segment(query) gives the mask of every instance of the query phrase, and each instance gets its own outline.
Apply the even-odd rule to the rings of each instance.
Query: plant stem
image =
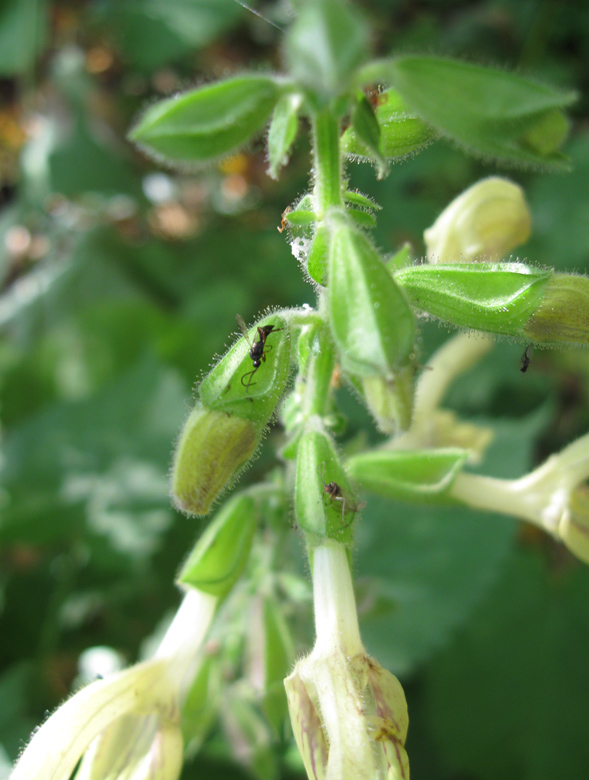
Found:
[[[330,110],[326,109],[314,115],[313,124],[313,149],[315,165],[315,206],[320,223],[323,219],[328,208],[343,206],[342,189],[342,176],[339,143],[339,123]]]

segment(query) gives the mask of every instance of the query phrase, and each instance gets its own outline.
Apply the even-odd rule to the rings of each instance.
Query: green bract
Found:
[[[287,163],[290,149],[296,137],[298,126],[298,113],[302,98],[296,94],[289,94],[282,97],[276,104],[268,132],[268,143],[269,175],[276,180],[280,169]]]
[[[208,513],[213,503],[221,492],[235,477],[255,452],[264,426],[242,418],[224,413],[205,409],[198,405],[190,414],[183,427],[175,452],[172,473],[172,498],[179,509],[191,515],[204,515]]]
[[[353,227],[339,215],[333,215],[329,247],[328,304],[330,324],[335,342],[341,353],[342,366],[352,374],[393,378],[396,370],[406,361],[412,349],[415,325],[411,309],[376,251],[363,233]]]
[[[368,157],[377,162],[379,179],[383,177],[388,169],[382,148],[380,126],[371,104],[364,94],[360,93],[357,98],[352,111],[352,128],[355,135],[363,147]]]
[[[398,93],[394,89],[389,89],[377,96],[377,102],[375,113],[380,130],[380,149],[385,158],[397,160],[420,151],[432,142],[435,136],[433,129],[411,111],[407,107]],[[346,153],[355,157],[370,159],[370,149],[357,131],[356,126],[350,126],[342,136],[342,150]]]
[[[467,264],[427,265],[413,266],[400,269],[394,275],[396,281],[416,308],[457,325],[499,334],[524,336],[523,327],[540,305],[553,271],[533,268],[520,263],[471,263]]]
[[[557,168],[566,167],[566,159],[557,151],[565,138],[568,126],[561,109],[575,101],[575,93],[561,91],[520,76],[493,69],[433,56],[418,56],[408,55],[377,63],[367,68],[371,75],[392,84],[413,111],[439,132],[476,153],[519,164]]]
[[[307,545],[312,548],[329,538],[348,545],[352,543],[353,535],[353,522],[359,509],[358,503],[348,477],[340,462],[331,439],[322,428],[320,422],[315,418],[309,422],[299,442],[297,459],[295,491],[295,509],[297,524],[304,532]],[[334,482],[339,488],[339,494],[330,495],[325,488]]]
[[[258,515],[254,499],[245,492],[231,498],[219,511],[200,537],[182,568],[177,579],[180,584],[187,585],[220,598],[225,596],[243,571],[248,558],[254,533],[258,524]]]
[[[367,57],[368,32],[363,18],[344,0],[310,0],[302,5],[299,15],[287,34],[285,45],[286,56],[290,72],[295,79],[301,83],[316,100],[324,102],[346,91],[353,72]]]
[[[468,450],[449,448],[445,449],[411,451],[407,450],[381,449],[351,457],[346,464],[350,474],[362,488],[385,497],[400,501],[438,503],[442,501],[447,502],[446,497],[457,475],[462,469],[468,457]]]
[[[260,75],[250,75],[237,77],[206,86],[160,102],[147,110],[129,136],[149,152],[153,152],[169,163],[201,163],[217,158],[236,150],[264,127],[284,89],[276,77]]]
[[[589,279],[584,276],[555,273],[550,280],[540,306],[526,324],[524,330],[526,337],[535,342],[555,345],[565,343],[585,345],[589,344]]]
[[[278,313],[265,317],[249,330],[248,339],[241,337],[204,379],[200,385],[199,392],[203,406],[252,421],[256,425],[264,426],[272,414],[284,390],[290,367],[290,342],[288,325],[285,317]],[[250,353],[251,346],[260,339],[258,328],[271,326],[275,329],[266,336],[266,344],[261,364],[256,373],[248,378],[247,374],[253,370],[253,362]]]

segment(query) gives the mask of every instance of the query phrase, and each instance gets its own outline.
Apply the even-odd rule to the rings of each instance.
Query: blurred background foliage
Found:
[[[291,18],[287,3],[252,3],[268,21],[227,0],[4,0],[0,6],[0,403],[2,451],[0,497],[0,774],[4,774],[33,727],[79,682],[79,656],[86,649],[105,645],[127,663],[139,658],[144,642],[179,603],[173,575],[204,522],[185,519],[169,507],[167,480],[172,443],[189,407],[193,384],[231,340],[237,311],[250,321],[265,307],[313,303],[314,296],[277,228],[282,210],[308,187],[308,146],[302,137],[280,182],[267,178],[262,140],[241,155],[196,174],[165,172],[126,143],[125,134],[146,104],[184,88],[246,68],[280,67],[280,30]],[[411,725],[408,744],[413,778],[445,780],[582,778],[589,763],[589,667],[589,571],[562,548],[511,519],[390,504],[370,499],[358,533],[356,568],[362,628],[369,650],[402,678],[409,701]],[[533,237],[520,253],[533,263],[584,272],[589,268],[588,4],[583,0],[363,0],[379,55],[401,50],[433,51],[518,69],[580,94],[568,149],[574,168],[568,176],[502,171],[526,187],[534,220]],[[516,476],[589,429],[589,355],[579,351],[536,351],[528,374],[518,372],[522,345],[503,342],[453,388],[448,404],[464,417],[493,427],[496,438],[480,470],[500,476]],[[287,729],[239,731],[239,701],[258,711],[250,693],[240,700],[248,674],[241,661],[248,617],[258,599],[253,572],[218,640],[232,646],[223,670],[221,718],[212,706],[195,755],[185,766],[184,777],[303,777]],[[350,183],[382,204],[375,240],[390,253],[409,240],[420,257],[423,231],[456,193],[497,169],[468,159],[448,145],[436,144],[377,183],[370,167],[351,166]],[[283,592],[290,596],[286,617],[299,653],[312,642],[312,618],[301,544],[294,533],[281,561]],[[276,464],[277,427],[242,482],[254,481]],[[349,393],[340,390],[350,440],[370,421]],[[420,336],[421,362],[449,335],[445,329],[424,322]],[[279,521],[293,523],[287,510]]]

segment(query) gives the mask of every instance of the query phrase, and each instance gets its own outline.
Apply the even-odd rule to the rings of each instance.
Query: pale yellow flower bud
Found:
[[[507,179],[499,177],[490,177],[476,183],[453,200],[424,235],[429,263],[471,262],[478,259],[488,261],[504,258],[516,247],[528,240],[531,227],[531,217],[522,188]]]

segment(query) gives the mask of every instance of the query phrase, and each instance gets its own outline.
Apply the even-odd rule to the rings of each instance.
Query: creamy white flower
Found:
[[[299,661],[285,683],[293,730],[309,779],[324,778],[328,780],[400,780],[409,778],[408,759],[404,747],[408,726],[407,704],[399,681],[367,654],[361,641],[347,553],[344,546],[330,541],[315,549],[313,556],[313,578],[316,631],[317,637],[315,647],[308,657]]]
[[[192,589],[185,596],[154,657],[89,685],[76,693],[58,709],[33,735],[10,776],[10,780],[68,780],[80,758],[84,756],[76,778],[121,778],[174,780],[179,776],[182,765],[182,738],[179,723],[182,698],[193,674],[198,653],[213,616],[217,598]]]
[[[580,559],[589,564],[589,505],[587,489],[584,484],[589,478],[589,433],[563,449],[560,453],[551,456],[540,466],[520,479],[508,480],[464,473],[458,474],[450,493],[457,499],[474,508],[510,515],[531,522],[561,541]]]

